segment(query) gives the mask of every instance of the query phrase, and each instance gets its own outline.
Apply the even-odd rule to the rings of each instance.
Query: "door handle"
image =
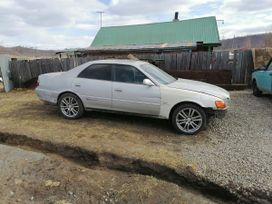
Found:
[[[75,84],[75,87],[80,87],[82,85],[78,84]]]
[[[272,73],[268,74],[271,76],[272,76]]]
[[[122,90],[120,89],[116,89],[113,91],[118,92],[122,92]]]

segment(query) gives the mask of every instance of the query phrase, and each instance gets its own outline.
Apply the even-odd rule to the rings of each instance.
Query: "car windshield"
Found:
[[[268,71],[272,70],[272,60],[270,60],[269,64],[268,62],[267,70],[270,70]]]
[[[147,63],[145,63],[140,66],[142,70],[148,74],[158,82],[162,84],[169,84],[175,81],[176,81],[176,79],[162,70],[155,66],[151,64]]]

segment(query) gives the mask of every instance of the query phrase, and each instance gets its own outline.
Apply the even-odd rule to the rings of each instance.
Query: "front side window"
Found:
[[[115,81],[120,82],[128,83],[143,84],[143,80],[147,78],[145,75],[136,68],[132,66],[128,65],[115,65]]]
[[[111,80],[112,66],[109,64],[95,64],[91,65],[82,71],[78,76],[80,78],[94,79],[99,80]]]

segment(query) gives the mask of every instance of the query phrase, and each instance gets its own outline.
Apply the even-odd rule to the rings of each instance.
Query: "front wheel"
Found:
[[[174,111],[172,115],[171,121],[173,126],[177,131],[179,133],[185,134],[188,135],[192,135],[197,133],[203,129],[206,125],[206,115],[203,109],[200,107],[194,104],[182,104],[177,107]]]
[[[82,103],[80,99],[75,95],[71,93],[66,93],[61,96],[58,103],[60,113],[62,114],[64,118],[69,119],[75,119],[79,118],[83,115],[84,111],[84,108]]]

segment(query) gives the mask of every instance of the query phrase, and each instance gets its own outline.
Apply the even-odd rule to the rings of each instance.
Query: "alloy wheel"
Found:
[[[66,116],[70,118],[73,118],[77,116],[79,112],[79,105],[77,101],[74,97],[70,96],[67,96],[63,98],[62,99],[60,103],[60,108],[62,113]]]
[[[179,129],[186,133],[190,134],[191,133],[197,132],[202,126],[203,121],[201,113],[197,110],[193,108],[183,108],[185,109],[181,109],[176,116],[176,123]]]

